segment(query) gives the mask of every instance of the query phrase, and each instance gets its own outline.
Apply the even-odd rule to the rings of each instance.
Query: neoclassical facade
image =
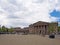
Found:
[[[33,24],[29,25],[29,27],[21,28],[19,27],[14,28],[14,31],[18,33],[26,33],[26,34],[43,34],[43,35],[50,34],[50,33],[55,33],[55,34],[58,33],[58,23],[56,22],[49,23],[49,22],[38,21],[39,22],[33,23]],[[52,29],[53,29],[53,30]],[[51,30],[52,30],[52,31]],[[53,32],[52,32],[53,31]]]
[[[51,23],[39,21],[33,24],[29,25],[29,33],[36,34],[49,34],[50,32],[49,31],[49,27],[51,24]],[[54,27],[54,33],[58,33],[57,32],[58,28],[57,30],[58,24],[59,23],[52,23]]]

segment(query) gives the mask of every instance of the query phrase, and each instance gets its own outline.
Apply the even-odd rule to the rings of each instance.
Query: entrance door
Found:
[[[40,29],[39,34],[41,34],[41,30]]]

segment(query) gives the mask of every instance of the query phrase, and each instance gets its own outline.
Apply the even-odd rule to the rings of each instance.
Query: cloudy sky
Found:
[[[4,25],[8,27],[20,27],[18,26],[23,27],[25,27],[35,22],[39,21],[52,22],[56,22],[56,21],[60,22],[60,0],[0,0],[0,25]]]

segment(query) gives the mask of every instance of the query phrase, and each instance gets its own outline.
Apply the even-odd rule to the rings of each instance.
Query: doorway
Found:
[[[41,34],[41,30],[40,29],[39,34]]]

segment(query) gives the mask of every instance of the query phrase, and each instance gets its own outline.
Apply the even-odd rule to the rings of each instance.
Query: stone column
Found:
[[[38,25],[38,34],[40,34],[40,27]]]
[[[42,36],[45,36],[45,26],[44,24],[43,29]]]
[[[49,34],[48,26],[46,26],[46,34]]]
[[[41,31],[40,35],[41,33],[42,35],[42,25],[40,29]]]
[[[43,34],[43,26],[41,26],[41,34]]]
[[[46,32],[45,28],[45,24],[43,27],[44,27],[44,33],[43,33],[45,36],[45,30]]]

